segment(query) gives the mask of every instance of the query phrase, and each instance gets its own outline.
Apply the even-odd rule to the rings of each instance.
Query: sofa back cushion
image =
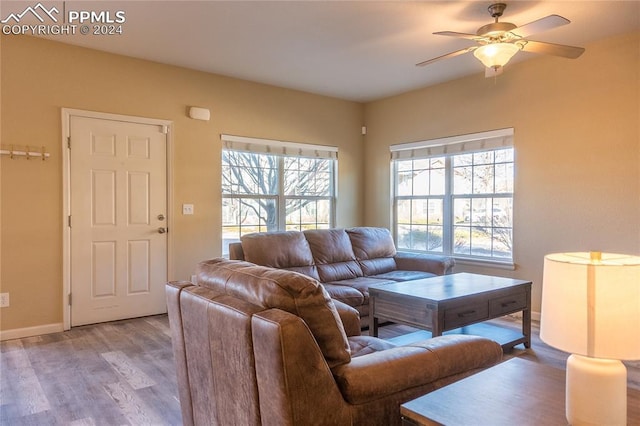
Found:
[[[370,276],[388,272],[398,269],[394,257],[396,254],[396,248],[389,230],[384,228],[370,227],[354,227],[346,230],[351,242],[355,256],[359,263],[365,276]]]
[[[323,229],[321,230],[307,230],[303,232],[311,250],[318,273],[321,282],[329,282],[355,278],[363,276],[362,270],[355,257],[349,237],[344,229]]]
[[[305,274],[315,279],[319,279],[318,273],[314,264],[313,256],[308,243],[303,234],[297,231],[274,231],[272,232],[258,233],[248,234],[241,237],[242,249],[244,253],[244,260],[259,265],[280,269],[286,269]]]
[[[219,258],[199,263],[197,268],[198,284],[210,288],[216,293],[228,294],[265,308],[277,308],[291,313],[303,319],[314,336],[330,368],[350,361],[350,348],[344,328],[331,298],[318,281],[302,274],[259,266],[243,261],[235,261]]]

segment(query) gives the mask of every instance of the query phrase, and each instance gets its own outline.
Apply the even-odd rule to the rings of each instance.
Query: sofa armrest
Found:
[[[345,425],[350,424],[351,413],[344,401],[323,355],[314,337],[302,319],[292,314],[276,309],[270,309],[252,316],[252,325],[256,372],[259,396],[261,422],[263,426],[286,426],[322,424],[331,425]]]
[[[181,410],[183,423],[186,425],[194,425],[194,418],[191,390],[187,365],[186,354],[186,350],[183,327],[183,321],[180,301],[182,291],[194,286],[191,282],[183,281],[173,281],[165,284],[165,291],[171,335],[173,353],[176,370],[179,397],[181,402]]]
[[[502,349],[498,343],[482,337],[467,335],[448,335],[352,358],[352,362],[334,367],[332,371],[344,398],[351,404],[361,404],[393,394],[434,382],[441,379],[489,367],[499,362],[502,357]]]
[[[395,257],[396,265],[399,270],[408,270],[429,272],[438,275],[443,275],[451,273],[456,261],[452,257],[437,255],[422,253],[402,252],[398,251]]]
[[[358,336],[361,334],[361,329],[360,316],[358,311],[354,308],[336,299],[332,299],[343,325],[347,337]]]
[[[242,245],[240,242],[231,242],[233,243],[229,243],[229,259],[234,260],[244,260],[244,253]]]

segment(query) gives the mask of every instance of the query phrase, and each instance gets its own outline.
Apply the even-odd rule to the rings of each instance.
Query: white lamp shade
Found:
[[[601,253],[601,260],[592,259],[590,253],[560,253],[545,256],[543,281],[540,337],[547,344],[564,351],[585,356],[610,359],[629,360],[640,359],[640,256]]]
[[[487,68],[498,68],[503,66],[521,49],[518,45],[511,43],[494,43],[490,44],[484,45],[474,50],[474,56],[480,60]]]

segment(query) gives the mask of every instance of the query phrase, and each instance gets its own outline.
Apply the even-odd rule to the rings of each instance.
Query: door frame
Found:
[[[63,330],[71,330],[71,306],[68,301],[71,291],[71,230],[68,219],[71,213],[71,188],[70,173],[71,161],[69,144],[71,117],[80,117],[161,126],[165,128],[167,137],[166,142],[166,174],[167,208],[166,212],[168,229],[171,231],[167,233],[167,277],[169,281],[173,275],[172,255],[173,239],[173,217],[172,213],[173,197],[173,121],[167,120],[90,111],[67,108],[61,108],[62,128],[62,138],[61,142],[63,191],[62,204],[62,224],[63,246],[62,280],[63,284],[62,293]]]

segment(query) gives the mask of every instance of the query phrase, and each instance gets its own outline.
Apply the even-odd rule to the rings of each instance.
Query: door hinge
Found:
[[[71,227],[71,215],[69,215],[68,218],[68,227]]]
[[[70,150],[71,148],[71,138],[69,137],[67,137],[67,145]]]
[[[72,304],[72,293],[69,293],[68,298],[68,305],[71,306]]]

